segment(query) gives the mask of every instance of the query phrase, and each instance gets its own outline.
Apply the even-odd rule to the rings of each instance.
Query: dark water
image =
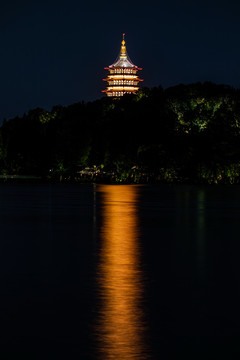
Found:
[[[0,184],[0,359],[74,359],[99,360],[206,359],[239,359],[240,353],[239,321],[240,289],[240,187],[142,186],[66,185],[26,185]]]

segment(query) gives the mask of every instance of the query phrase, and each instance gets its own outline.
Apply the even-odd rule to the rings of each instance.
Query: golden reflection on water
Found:
[[[138,208],[138,187],[134,186],[124,186],[104,185],[102,186],[97,186],[97,191],[101,193],[101,198],[103,203],[102,214],[103,217],[101,229],[101,245],[99,253],[99,264],[97,277],[100,302],[97,326],[98,347],[100,354],[100,359],[129,359],[148,359],[147,353],[146,336],[146,326],[144,322],[143,305],[144,292],[143,279],[143,274],[140,263],[139,227],[137,210]]]

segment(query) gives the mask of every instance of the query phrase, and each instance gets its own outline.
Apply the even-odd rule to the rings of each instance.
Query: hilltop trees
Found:
[[[50,111],[42,109],[31,110],[27,115],[4,122],[0,130],[0,173],[13,173],[49,176],[56,173],[56,178],[76,178],[78,171],[86,167],[100,168],[102,172],[115,174],[111,181],[168,181],[184,181],[214,183],[238,183],[240,174],[240,91],[227,86],[209,83],[181,85],[164,90],[160,87],[151,89],[144,88],[136,95],[127,95],[117,100],[106,98],[89,103],[82,102],[65,107],[57,106]]]

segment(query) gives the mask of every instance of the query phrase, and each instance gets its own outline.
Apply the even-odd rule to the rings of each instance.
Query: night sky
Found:
[[[9,0],[0,4],[0,84],[1,88],[0,105],[0,119],[14,117],[37,107],[49,110],[55,105],[68,105],[76,102],[94,100],[104,96],[100,91],[105,88],[101,78],[107,77],[104,68],[114,62],[120,50],[122,32],[126,32],[126,42],[128,54],[135,65],[143,68],[141,75],[144,79],[144,85],[150,87],[162,85],[164,88],[182,83],[210,81],[240,87],[240,3],[236,0],[214,1],[208,0],[182,1],[178,0],[160,1],[149,0],[141,1],[117,1],[31,0]]]

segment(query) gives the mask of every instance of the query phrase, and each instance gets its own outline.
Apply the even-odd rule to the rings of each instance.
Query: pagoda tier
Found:
[[[120,54],[118,58],[115,63],[105,68],[109,73],[106,79],[103,79],[104,82],[105,80],[108,84],[106,89],[101,92],[106,92],[107,96],[116,97],[120,97],[127,93],[136,93],[139,88],[138,83],[143,80],[138,77],[137,72],[142,69],[133,64],[129,58],[126,49],[124,35],[123,33],[123,37]]]

